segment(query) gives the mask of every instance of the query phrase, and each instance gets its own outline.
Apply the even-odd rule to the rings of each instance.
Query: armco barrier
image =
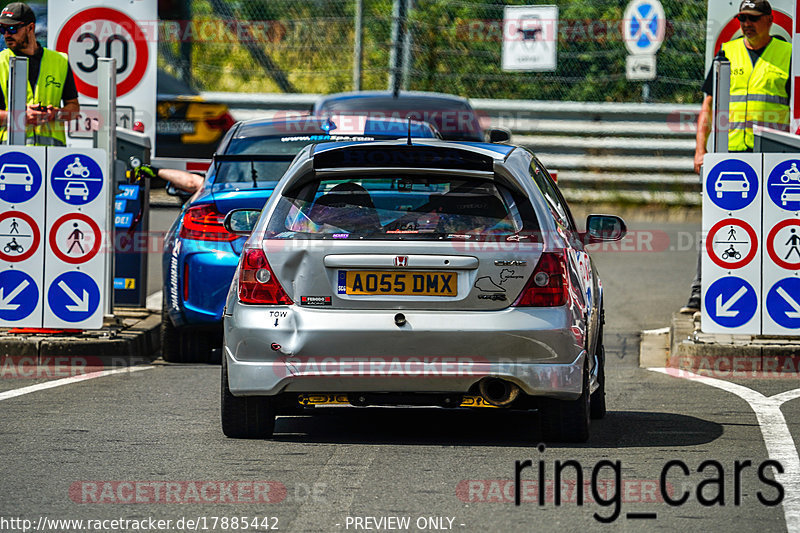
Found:
[[[513,132],[512,142],[530,148],[549,168],[558,170],[559,184],[567,197],[574,201],[613,201],[692,205],[700,205],[700,178],[692,172],[698,105],[560,102],[525,100],[471,99],[471,103],[484,118],[485,125],[508,128]],[[319,95],[313,94],[203,92],[205,101],[227,104],[235,118],[242,119],[273,116],[282,112],[308,112]]]

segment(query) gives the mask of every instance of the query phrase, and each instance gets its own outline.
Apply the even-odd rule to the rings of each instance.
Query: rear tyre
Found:
[[[587,441],[589,437],[590,419],[590,402],[588,361],[584,363],[582,391],[581,396],[575,400],[562,400],[542,398],[539,409],[543,436],[545,440],[579,443]]]
[[[181,358],[180,345],[181,335],[177,328],[173,325],[171,320],[168,315],[166,301],[165,297],[162,303],[161,328],[160,333],[162,357],[166,362],[184,362]]]
[[[168,314],[166,300],[162,304],[161,342],[162,356],[165,361],[176,363],[219,363],[222,343],[221,332],[214,330],[206,330],[191,328],[178,328],[174,326]]]
[[[605,364],[605,352],[601,337],[598,353],[598,369],[597,374],[598,388],[591,394],[590,401],[590,417],[595,420],[604,418],[606,414],[605,379],[605,374],[604,370]]]
[[[271,397],[237,397],[231,394],[228,382],[227,361],[223,356],[221,376],[221,422],[223,433],[229,438],[262,439],[273,436],[275,421],[275,410]]]

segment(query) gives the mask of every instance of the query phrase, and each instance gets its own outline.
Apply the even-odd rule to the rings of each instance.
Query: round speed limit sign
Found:
[[[67,53],[70,61],[79,93],[91,98],[98,98],[98,59],[106,57],[115,58],[117,67],[117,96],[122,96],[134,89],[144,76],[148,63],[148,44],[144,33],[137,23],[126,14],[112,8],[96,7],[78,12],[68,20],[60,30],[56,38],[56,50]]]

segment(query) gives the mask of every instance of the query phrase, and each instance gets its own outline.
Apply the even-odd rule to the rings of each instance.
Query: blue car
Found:
[[[377,119],[360,116],[333,115],[325,117],[308,116],[271,120],[256,119],[235,124],[222,140],[207,173],[203,188],[188,201],[166,234],[162,261],[163,275],[163,298],[161,340],[163,360],[174,362],[214,362],[219,360],[222,341],[222,313],[227,293],[246,238],[228,232],[223,226],[224,217],[231,210],[237,208],[261,209],[291,162],[305,145],[327,142],[359,142],[405,138],[440,138],[439,132],[429,123],[385,118]]]
[[[419,91],[401,91],[395,94],[390,91],[359,91],[332,94],[321,96],[314,104],[312,114],[321,116],[333,113],[368,116],[372,118],[388,117],[418,120],[433,124],[440,132],[443,139],[457,141],[504,143],[510,141],[510,131],[503,128],[482,128],[479,117],[471,105],[468,99],[449,94]]]

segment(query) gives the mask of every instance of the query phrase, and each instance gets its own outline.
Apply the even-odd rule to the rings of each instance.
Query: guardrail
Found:
[[[471,103],[481,116],[484,123],[512,130],[512,142],[529,148],[550,168],[558,170],[559,184],[567,198],[576,201],[594,201],[653,202],[681,205],[700,205],[700,179],[693,171],[694,142],[699,104],[661,104],[560,102],[523,100],[471,99]],[[227,104],[236,119],[272,116],[282,111],[308,112],[319,95],[313,94],[292,94],[204,92],[201,97],[210,102]]]

